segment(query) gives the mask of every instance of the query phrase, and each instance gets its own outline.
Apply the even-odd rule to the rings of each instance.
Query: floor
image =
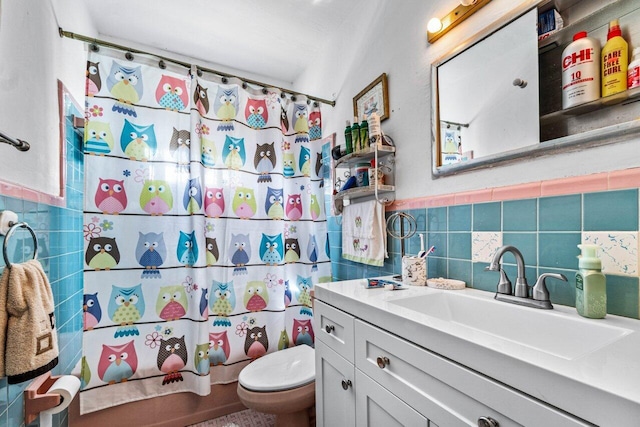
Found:
[[[187,427],[271,427],[275,426],[275,415],[260,413],[250,409],[238,412],[189,426]]]

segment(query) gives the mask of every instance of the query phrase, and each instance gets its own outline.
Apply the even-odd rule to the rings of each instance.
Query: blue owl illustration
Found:
[[[198,248],[196,239],[195,234],[195,230],[188,234],[180,230],[180,235],[177,247],[177,257],[179,262],[183,264],[187,267],[192,266],[197,262],[198,256]]]
[[[309,130],[308,117],[308,109],[306,104],[301,104],[295,103],[293,110],[293,115],[292,119],[293,129],[297,134],[295,140],[296,143],[305,142],[309,142],[308,134]]]
[[[201,288],[201,295],[199,307],[201,316],[205,318],[206,320],[208,317],[208,289],[206,288]]]
[[[218,87],[218,90],[214,100],[214,111],[218,118],[223,121],[217,127],[217,131],[233,131],[234,129],[233,119],[235,119],[239,106],[238,88],[235,86],[231,88]]]
[[[291,152],[285,152],[283,155],[283,176],[289,178],[294,176],[296,167],[294,154]]]
[[[313,272],[318,270],[317,262],[318,260],[318,249],[316,240],[315,235],[309,234],[309,241],[307,247],[307,254],[309,259],[312,263],[312,267],[311,271]]]
[[[245,165],[246,157],[244,142],[244,138],[237,138],[226,135],[225,142],[222,154],[225,166],[230,169],[238,170]]]
[[[263,262],[267,265],[278,265],[282,261],[284,253],[283,248],[283,243],[282,234],[272,235],[267,235],[263,233],[262,236],[262,240],[260,246],[260,257]]]
[[[186,211],[191,215],[197,213],[200,209],[202,205],[203,197],[201,186],[199,181],[196,177],[188,180],[183,197],[183,205]]]
[[[213,279],[211,289],[211,294],[209,304],[212,313],[215,317],[213,324],[213,326],[223,326],[228,327],[232,325],[228,318],[235,308],[236,302],[236,296],[233,281],[227,282],[219,282]]]
[[[311,157],[310,150],[304,146],[301,146],[299,157],[299,167],[302,174],[306,177],[310,176],[311,168],[311,160],[310,162]]]
[[[249,261],[251,257],[251,248],[249,234],[232,234],[228,252],[231,263],[235,265],[232,275],[247,274],[247,270],[245,266]]]
[[[83,331],[91,330],[100,322],[102,315],[101,307],[97,296],[97,292],[93,294],[83,294]]]
[[[194,366],[198,375],[203,376],[208,374],[210,366],[209,361],[209,342],[202,344],[197,344],[194,353]]]
[[[107,80],[107,87],[111,94],[116,100],[112,108],[113,111],[134,117],[138,116],[132,104],[136,104],[142,96],[143,92],[143,86],[142,71],[140,66],[134,67],[125,67],[113,60]]]
[[[312,277],[303,277],[297,274],[297,287],[295,290],[295,296],[298,301],[302,306],[300,312],[302,314],[312,316],[311,305],[311,289],[313,288]]]
[[[283,192],[283,188],[274,188],[268,187],[265,202],[265,212],[269,218],[276,220],[282,220],[284,217]]]
[[[141,275],[141,278],[161,278],[161,274],[158,268],[163,264],[167,254],[167,250],[162,232],[158,233],[151,232],[144,234],[140,232],[135,254],[138,263],[145,268]]]
[[[151,159],[155,155],[157,148],[157,142],[154,130],[154,125],[137,125],[132,123],[125,119],[120,141],[121,148],[126,156],[133,160],[144,161]]]
[[[141,284],[135,286],[126,288],[113,285],[108,307],[108,312],[109,316],[114,323],[119,325],[114,334],[114,338],[126,337],[127,336],[139,335],[138,329],[134,324],[141,319],[145,311],[145,302]]]

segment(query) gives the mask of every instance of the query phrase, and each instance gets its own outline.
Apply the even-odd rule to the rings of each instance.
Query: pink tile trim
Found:
[[[551,196],[583,193],[587,192],[606,191],[608,188],[608,173],[601,173],[585,176],[565,178],[546,181],[541,183],[541,196]]]
[[[600,173],[583,176],[563,178],[480,190],[443,195],[397,200],[387,207],[387,211],[414,209],[486,202],[487,201],[501,201],[534,198],[545,196],[567,195],[610,190],[640,188],[640,167],[625,170]]]
[[[3,181],[0,181],[0,195],[10,196],[19,199],[40,203],[44,203],[53,206],[63,207],[66,206],[65,198],[44,193],[11,183]]]
[[[610,190],[617,189],[624,189],[640,187],[640,168],[634,168],[625,170],[617,171],[609,173],[608,187]]]

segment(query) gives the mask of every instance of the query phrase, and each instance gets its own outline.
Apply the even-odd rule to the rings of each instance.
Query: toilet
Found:
[[[305,427],[310,425],[309,411],[315,405],[315,352],[313,348],[303,344],[265,355],[246,366],[239,374],[237,392],[240,400],[246,407],[257,411],[276,415],[276,426]]]

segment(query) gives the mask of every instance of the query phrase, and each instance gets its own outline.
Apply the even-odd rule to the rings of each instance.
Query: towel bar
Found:
[[[7,252],[8,248],[8,243],[11,236],[17,228],[23,228],[27,229],[30,233],[32,237],[34,243],[33,254],[33,260],[37,259],[38,247],[38,242],[37,237],[34,230],[25,222],[17,222],[9,219],[7,223],[2,225],[4,230],[8,225],[8,230],[4,233],[5,236],[3,244],[3,256],[5,263],[6,267],[11,268],[11,263],[9,260]],[[8,211],[3,211],[0,216],[1,217],[10,217],[14,218],[18,217],[12,212]],[[0,234],[3,234],[1,231]]]

